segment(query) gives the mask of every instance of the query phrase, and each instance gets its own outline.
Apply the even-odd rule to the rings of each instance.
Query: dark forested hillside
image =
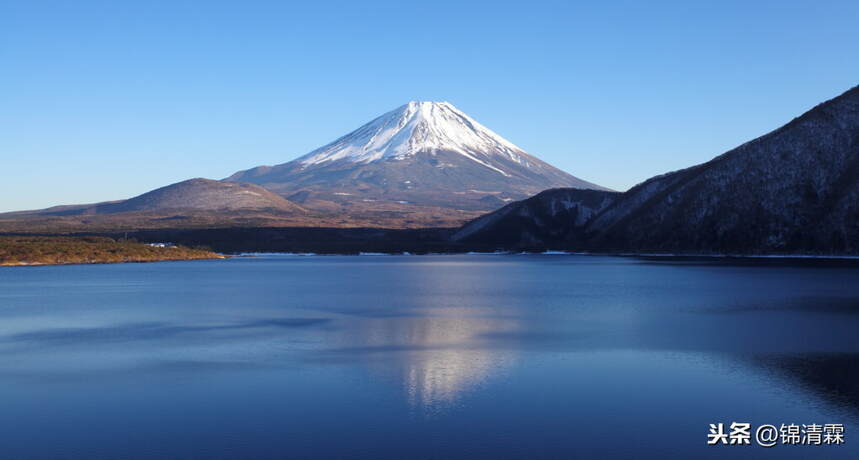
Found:
[[[610,200],[605,206],[594,205],[579,207],[572,214],[537,211],[541,202],[551,195],[542,195],[512,205],[467,224],[457,235],[474,242],[499,243],[512,248],[535,246],[568,247],[593,251],[751,253],[859,254],[859,91],[858,87],[816,107],[780,128],[700,165],[655,177]]]

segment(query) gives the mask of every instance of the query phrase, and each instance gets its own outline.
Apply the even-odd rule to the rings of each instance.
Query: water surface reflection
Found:
[[[249,457],[483,458],[636,457],[643,451],[660,458],[719,458],[726,452],[703,448],[708,423],[743,419],[757,423],[846,423],[849,434],[859,418],[859,270],[855,266],[793,263],[737,264],[704,261],[553,256],[432,256],[428,257],[346,257],[238,259],[222,262],[0,269],[0,442],[0,458],[134,458]],[[732,450],[737,458],[804,458],[808,449]],[[811,453],[828,458],[859,456],[856,444]],[[652,437],[642,427],[672,427],[672,437]],[[46,431],[56,436],[55,443],[34,443]]]

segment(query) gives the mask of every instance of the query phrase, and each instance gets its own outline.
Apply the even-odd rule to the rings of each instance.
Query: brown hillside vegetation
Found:
[[[105,237],[52,237],[30,236],[1,236],[0,241],[0,265],[7,266],[31,265],[80,264],[164,261],[173,260],[188,260],[222,258],[223,257],[211,251],[180,246],[158,247],[129,240],[117,240]]]

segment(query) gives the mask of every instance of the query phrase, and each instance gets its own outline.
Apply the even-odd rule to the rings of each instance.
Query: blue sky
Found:
[[[583,179],[622,190],[654,175],[699,163],[777,127],[811,107],[859,83],[859,1],[656,2],[488,2],[428,1],[424,2],[144,1],[0,1],[0,156],[4,173],[0,182],[0,211],[126,198],[166,184],[193,177],[223,178],[240,169],[289,161],[410,100],[447,100],[522,148]]]

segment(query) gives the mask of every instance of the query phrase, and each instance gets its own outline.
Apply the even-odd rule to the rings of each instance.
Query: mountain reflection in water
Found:
[[[437,313],[442,316],[384,318],[368,321],[361,329],[365,351],[385,354],[384,360],[373,359],[369,364],[378,373],[400,379],[410,404],[430,411],[452,405],[459,395],[477,387],[486,379],[491,377],[510,365],[516,354],[511,350],[494,348],[483,338],[484,334],[501,330],[515,330],[516,321],[509,319],[498,319],[487,316],[464,316],[476,313],[466,308],[458,309],[449,308]]]

